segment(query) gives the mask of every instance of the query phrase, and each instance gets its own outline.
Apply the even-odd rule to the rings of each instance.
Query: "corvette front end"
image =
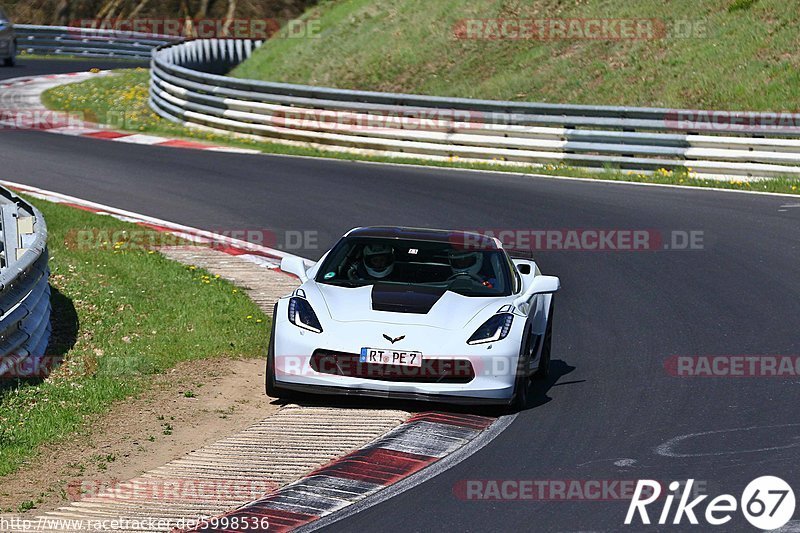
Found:
[[[302,286],[276,304],[267,367],[267,392],[272,396],[286,396],[291,392],[302,392],[432,400],[455,403],[507,404],[524,405],[531,376],[544,377],[549,366],[552,293],[559,289],[558,277],[542,276],[532,261],[519,266],[510,259],[498,241],[478,234],[413,228],[377,227],[351,230],[311,268],[300,257],[283,258],[281,269],[300,278]]]
[[[525,326],[525,317],[516,317],[503,339],[471,345],[468,340],[484,321],[483,315],[476,317],[462,330],[449,330],[434,326],[408,323],[408,317],[400,313],[386,313],[380,321],[359,320],[344,322],[331,319],[322,320],[322,331],[316,332],[298,326],[289,319],[290,298],[279,301],[275,318],[274,363],[276,383],[282,388],[330,393],[351,394],[385,397],[421,397],[434,395],[443,401],[458,401],[472,397],[482,403],[507,402],[512,393],[516,367],[520,353],[519,339]],[[411,361],[407,354],[418,354],[420,361]]]

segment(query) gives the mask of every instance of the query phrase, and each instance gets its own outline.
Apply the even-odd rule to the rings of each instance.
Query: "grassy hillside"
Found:
[[[797,2],[781,0],[645,0],[626,2],[607,0],[546,0],[540,1],[486,0],[479,2],[464,0],[342,0],[323,2],[307,11],[302,18],[318,17],[321,31],[315,38],[271,40],[232,74],[241,77],[349,88],[530,101],[766,110],[797,110],[800,106],[800,14]],[[453,36],[459,20],[496,18],[517,19],[638,18],[656,19],[658,38],[633,40],[593,40],[566,38],[543,40],[521,39],[460,39]]]

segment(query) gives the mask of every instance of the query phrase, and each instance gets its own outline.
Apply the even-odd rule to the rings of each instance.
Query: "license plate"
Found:
[[[387,349],[377,349],[365,347],[361,349],[360,358],[360,362],[365,363],[385,364],[414,367],[420,367],[422,363],[422,353],[414,351],[393,350]]]

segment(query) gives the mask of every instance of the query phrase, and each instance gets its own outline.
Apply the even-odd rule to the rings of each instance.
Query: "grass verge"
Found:
[[[38,448],[68,437],[83,427],[88,416],[106,411],[113,402],[138,394],[146,394],[149,376],[166,371],[179,362],[222,356],[241,357],[262,357],[268,333],[268,319],[248,297],[229,283],[204,271],[168,260],[156,252],[133,244],[118,232],[143,230],[139,226],[65,206],[34,200],[46,219],[50,233],[49,240],[54,333],[48,351],[50,355],[63,355],[65,361],[44,381],[9,379],[0,382],[0,478],[34,459]],[[97,239],[76,240],[78,233],[93,236]]]
[[[82,113],[93,120],[124,130],[200,140],[233,146],[260,150],[267,153],[402,164],[412,164],[438,167],[525,173],[607,180],[679,185],[798,194],[798,180],[793,178],[774,178],[751,183],[746,181],[725,181],[700,178],[684,170],[662,170],[651,175],[608,168],[598,172],[561,164],[540,166],[508,166],[503,164],[464,162],[454,158],[443,161],[433,161],[411,157],[405,158],[370,156],[248,139],[180,126],[157,116],[148,106],[148,92],[149,74],[147,69],[120,70],[115,76],[104,76],[78,83],[59,86],[46,91],[42,97],[44,104],[52,109]]]

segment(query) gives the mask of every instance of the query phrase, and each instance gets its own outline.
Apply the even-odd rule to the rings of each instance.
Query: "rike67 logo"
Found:
[[[656,480],[638,480],[624,523],[630,525],[639,521],[646,525],[652,524],[654,519],[656,524],[663,525],[669,524],[680,525],[685,517],[689,524],[699,525],[698,515],[704,519],[705,523],[716,526],[726,524],[731,521],[738,508],[752,526],[764,530],[772,530],[780,528],[787,524],[794,514],[796,502],[794,493],[790,485],[780,478],[773,476],[763,476],[749,482],[738,501],[733,495],[723,494],[715,497],[706,503],[702,513],[702,505],[709,495],[700,495],[691,500],[694,479],[690,479],[684,484],[674,481],[669,484],[660,512],[656,503],[662,497],[662,485]],[[652,519],[648,511],[655,511],[659,513]],[[673,511],[673,504],[677,498],[678,502]]]

